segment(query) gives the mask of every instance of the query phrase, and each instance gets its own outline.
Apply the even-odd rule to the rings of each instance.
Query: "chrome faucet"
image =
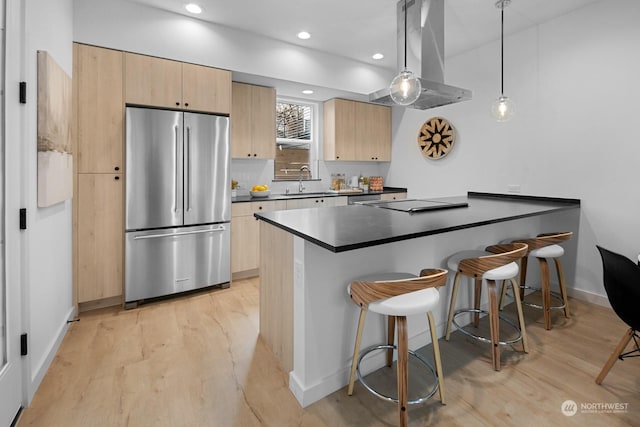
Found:
[[[311,177],[311,172],[308,166],[304,165],[300,167],[299,172],[299,193],[302,193],[305,189],[305,188],[302,181],[303,172],[307,172],[309,176],[310,179]]]

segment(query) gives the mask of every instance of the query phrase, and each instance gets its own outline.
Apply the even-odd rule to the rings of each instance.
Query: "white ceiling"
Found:
[[[392,69],[396,68],[396,0],[192,0],[203,7],[204,11],[197,17],[200,19],[323,51]],[[452,56],[477,47],[500,38],[500,14],[494,0],[445,0],[445,56]],[[505,34],[511,34],[550,20],[556,17],[600,0],[512,0],[511,5],[505,9]],[[127,0],[189,16],[184,7],[190,0]],[[312,35],[311,39],[303,41],[296,38],[296,34],[304,29]],[[386,57],[380,61],[371,60],[371,54],[382,52]]]

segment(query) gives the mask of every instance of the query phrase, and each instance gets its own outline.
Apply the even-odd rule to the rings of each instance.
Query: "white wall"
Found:
[[[505,39],[505,94],[515,100],[518,110],[511,122],[495,123],[489,115],[490,104],[500,91],[499,46],[497,42],[447,60],[446,82],[474,90],[472,101],[425,111],[394,109],[393,160],[386,181],[391,185],[408,185],[409,195],[417,197],[458,194],[468,191],[507,192],[509,184],[519,184],[523,194],[578,198],[582,201],[576,282],[570,285],[586,298],[593,294],[603,296],[601,261],[594,245],[599,244],[634,259],[640,251],[640,199],[636,185],[640,180],[640,145],[636,104],[640,94],[637,78],[640,74],[640,56],[636,53],[640,39],[640,3],[633,0],[611,0],[596,3],[529,30]],[[417,147],[416,137],[423,122],[432,116],[443,116],[452,122],[459,136],[454,149],[445,159],[434,161],[423,159]]]
[[[22,204],[28,211],[28,228],[24,235],[23,284],[26,288],[25,315],[26,330],[29,334],[29,349],[26,391],[30,400],[46,371],[67,328],[66,322],[74,313],[72,302],[72,204],[71,200],[46,208],[37,208],[37,65],[36,50],[46,50],[71,77],[72,71],[72,0],[30,0],[25,3],[26,45],[22,53],[24,62],[23,77],[28,84],[26,118],[23,128],[22,153],[24,161],[24,181]]]

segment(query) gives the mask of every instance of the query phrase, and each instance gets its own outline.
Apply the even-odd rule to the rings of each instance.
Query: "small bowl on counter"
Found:
[[[265,198],[270,196],[271,192],[270,190],[258,191],[254,191],[250,190],[250,195],[255,198]]]

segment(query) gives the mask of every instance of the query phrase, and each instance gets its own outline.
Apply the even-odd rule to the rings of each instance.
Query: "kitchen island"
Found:
[[[563,260],[567,282],[571,286],[574,276],[580,212],[580,200],[468,192],[467,196],[431,199],[436,202],[467,203],[466,207],[411,213],[365,205],[357,205],[259,213],[255,216],[261,220],[260,303],[260,335],[279,360],[284,371],[289,373],[289,387],[302,406],[306,406],[347,384],[359,309],[349,299],[346,289],[352,278],[365,274],[398,271],[418,273],[421,268],[446,267],[447,256],[462,250],[480,249],[503,240],[534,236],[540,233],[555,231],[573,231],[574,237],[564,245],[566,252]],[[362,348],[385,341],[384,318],[369,314],[362,339]],[[424,316],[415,316],[409,319],[409,346],[414,349],[429,344]],[[440,306],[434,311],[439,337],[443,334],[450,291],[448,286],[440,288]],[[382,366],[384,362],[381,356],[367,359],[361,370],[366,373]],[[457,301],[467,301],[471,296],[462,286]],[[531,268],[529,278],[535,279],[536,269]]]

